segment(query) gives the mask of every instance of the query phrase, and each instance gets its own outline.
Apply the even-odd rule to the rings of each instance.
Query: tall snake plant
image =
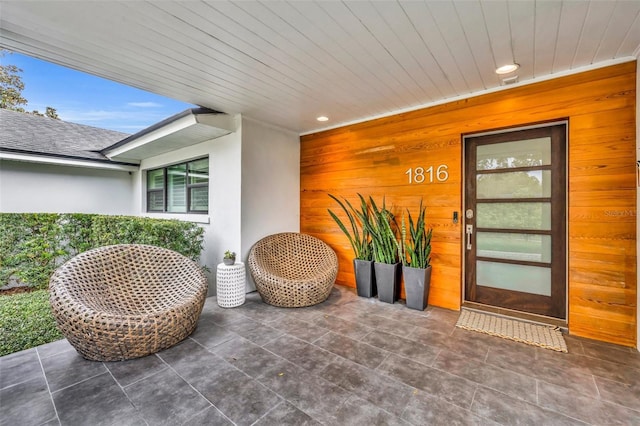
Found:
[[[368,221],[369,213],[369,209],[363,197],[358,193],[361,202],[359,211],[358,212],[346,198],[342,201],[332,194],[327,194],[338,203],[348,218],[351,231],[351,233],[342,221],[332,210],[328,209],[329,213],[347,237],[353,250],[356,259],[365,260],[373,260],[372,246],[371,237],[367,228],[363,225],[362,218]]]
[[[396,237],[396,232],[397,226],[394,215],[386,207],[384,198],[380,209],[370,195],[369,199],[371,214],[366,215],[361,212],[357,212],[359,219],[371,236],[373,251],[373,260],[377,262],[390,264],[397,263],[401,253],[401,247]],[[361,197],[362,203],[365,200]]]
[[[416,221],[414,222],[409,210],[407,210],[409,225],[409,234],[407,237],[407,229],[404,216],[403,214],[401,229],[401,242],[407,255],[401,258],[404,265],[416,268],[429,268],[430,262],[432,228],[427,229],[425,223],[425,215],[426,209],[420,200],[419,213]]]

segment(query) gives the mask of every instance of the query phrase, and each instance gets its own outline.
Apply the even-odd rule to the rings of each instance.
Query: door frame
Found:
[[[569,147],[570,143],[569,136],[569,118],[557,118],[559,119],[509,127],[504,127],[478,132],[465,133],[461,134],[461,159],[461,202],[462,210],[460,214],[461,220],[460,234],[461,288],[461,305],[472,304],[474,308],[486,308],[491,311],[510,314],[517,316],[534,318],[557,325],[559,320],[562,324],[568,324],[569,320],[569,206]],[[467,224],[466,211],[466,161],[466,139],[482,136],[488,136],[553,126],[555,125],[565,125],[566,132],[565,137],[566,144],[565,151],[565,209],[566,221],[564,233],[565,243],[565,318],[561,319],[499,307],[466,301],[466,277],[467,273],[466,250],[466,234],[465,229]]]

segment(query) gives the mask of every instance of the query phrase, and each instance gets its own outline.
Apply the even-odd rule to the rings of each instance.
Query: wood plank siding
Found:
[[[463,135],[557,120],[568,120],[568,327],[571,334],[629,346],[636,346],[637,309],[636,234],[636,138],[635,133],[636,61],[622,64],[488,94],[308,135],[301,137],[301,231],[321,238],[337,251],[340,263],[337,283],[355,287],[352,263],[352,253],[347,240],[327,212],[328,207],[338,212],[339,207],[328,197],[328,193],[356,201],[356,194],[371,195],[378,201],[385,195],[387,203],[399,214],[406,208],[416,212],[421,196],[427,205],[427,220],[433,227],[432,277],[429,304],[459,310],[462,297],[462,252],[463,234],[462,189]],[[408,184],[407,169],[418,167],[436,167],[447,165],[448,179],[443,182]],[[454,211],[460,212],[460,223],[454,224],[451,217]]]

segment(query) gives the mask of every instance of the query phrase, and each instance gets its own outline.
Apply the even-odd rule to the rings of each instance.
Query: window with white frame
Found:
[[[209,173],[209,158],[205,157],[187,162],[180,163],[161,168],[149,170],[147,172],[147,212],[182,213],[208,213]]]

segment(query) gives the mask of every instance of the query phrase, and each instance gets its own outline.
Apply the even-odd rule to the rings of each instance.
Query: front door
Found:
[[[538,128],[465,138],[466,171],[465,184],[465,300],[473,302],[563,319],[566,315],[566,123]]]

